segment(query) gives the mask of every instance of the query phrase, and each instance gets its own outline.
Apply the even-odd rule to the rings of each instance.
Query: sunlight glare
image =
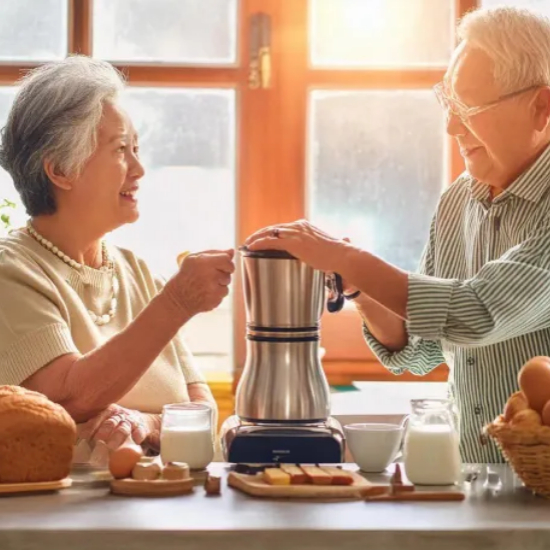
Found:
[[[354,0],[356,1],[346,3],[342,5],[343,13],[343,18],[345,26],[352,34],[380,32],[386,25],[387,9],[387,3],[383,0]]]

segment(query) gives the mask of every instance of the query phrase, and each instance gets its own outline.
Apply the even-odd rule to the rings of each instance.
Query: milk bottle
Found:
[[[408,419],[408,423],[403,452],[405,469],[407,477],[412,483],[420,485],[451,485],[459,481],[461,474],[461,461],[459,447],[459,439],[451,403],[447,400],[427,399],[425,400],[415,400],[411,402],[413,411]]]

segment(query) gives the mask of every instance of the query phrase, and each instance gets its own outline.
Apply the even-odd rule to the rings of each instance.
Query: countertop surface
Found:
[[[116,550],[182,550],[236,548],[249,550],[294,549],[312,550],[337,549],[431,550],[496,548],[537,550],[550,547],[550,501],[535,496],[526,490],[506,465],[483,467],[477,481],[463,484],[468,498],[462,502],[414,503],[316,502],[260,499],[247,496],[223,485],[223,495],[208,498],[200,485],[192,495],[166,498],[144,498],[113,496],[106,487],[91,487],[81,481],[87,477],[75,474],[76,485],[59,493],[0,497],[0,549],[5,550],[86,550],[91,549]],[[222,464],[213,464],[210,469],[225,476],[228,467]],[[368,476],[375,482],[380,482],[385,476]]]
[[[344,425],[349,423],[370,421],[399,423],[405,415],[411,412],[410,400],[414,399],[431,398],[447,398],[447,384],[438,382],[355,382],[356,391],[338,392],[331,394],[331,414]]]

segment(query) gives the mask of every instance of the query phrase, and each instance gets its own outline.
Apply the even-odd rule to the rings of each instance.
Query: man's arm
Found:
[[[405,274],[367,252],[355,249],[347,251],[341,275],[349,282],[364,292],[372,299],[407,321],[408,334],[430,341],[444,341],[461,346],[485,346],[550,327],[550,222],[545,224],[523,242],[513,247],[499,258],[485,264],[475,276],[467,280],[444,279],[422,274]]]
[[[397,316],[364,294],[362,294],[354,300],[356,307],[362,318],[365,325],[371,334],[386,348],[390,351],[395,352],[402,350],[408,344],[408,337],[403,319]]]

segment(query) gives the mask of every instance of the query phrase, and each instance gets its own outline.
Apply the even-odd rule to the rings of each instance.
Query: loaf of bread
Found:
[[[76,436],[76,425],[64,408],[48,400],[44,395],[16,386],[0,386],[0,483],[44,482],[60,480],[68,476],[70,470]]]

